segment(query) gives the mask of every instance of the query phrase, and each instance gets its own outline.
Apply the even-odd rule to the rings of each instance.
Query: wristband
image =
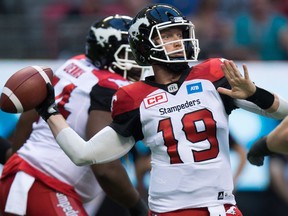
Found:
[[[56,105],[54,104],[46,110],[44,106],[44,109],[36,109],[38,113],[44,120],[45,121],[47,122],[48,118],[52,115],[56,115],[59,114],[59,111]]]
[[[252,102],[258,106],[262,109],[267,109],[271,107],[274,101],[274,95],[268,91],[263,89],[256,86],[256,90],[254,94],[246,99],[248,101]]]

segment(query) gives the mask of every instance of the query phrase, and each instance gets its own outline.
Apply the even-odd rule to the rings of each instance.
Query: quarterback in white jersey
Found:
[[[152,167],[149,188],[149,216],[242,216],[241,211],[237,207],[233,193],[233,177],[230,164],[229,151],[229,133],[228,118],[233,109],[242,108],[263,115],[279,119],[284,118],[288,113],[288,103],[275,94],[258,87],[250,80],[247,67],[243,65],[244,75],[242,75],[233,61],[217,58],[209,59],[190,68],[188,64],[197,61],[199,50],[198,41],[195,37],[193,24],[183,16],[179,10],[171,6],[163,4],[155,4],[142,9],[133,20],[129,32],[129,43],[138,64],[145,66],[152,65],[154,76],[148,77],[143,81],[119,88],[113,97],[112,110],[113,122],[95,135],[90,140],[85,141],[67,125],[64,118],[55,109],[48,109],[52,104],[49,99],[53,98],[53,88],[48,85],[49,94],[46,103],[36,110],[48,123],[58,143],[75,164],[79,165],[96,163],[104,163],[120,157],[131,149],[136,141],[142,140],[151,150],[151,159]]]
[[[142,140],[151,150],[152,167],[149,192],[149,197],[150,208],[157,212],[170,211],[176,207],[181,209],[188,207],[192,208],[226,203],[235,204],[233,193],[233,178],[229,161],[229,147],[228,136],[229,132],[228,121],[228,114],[235,108],[232,98],[223,101],[216,89],[220,86],[224,86],[228,84],[221,70],[222,59],[210,59],[183,72],[179,80],[168,85],[155,84],[152,77],[146,78],[145,82],[138,82],[126,87],[119,89],[114,97],[113,110],[113,117],[114,121],[111,127],[120,134],[124,136],[132,136],[137,140]],[[123,121],[128,118],[132,119],[129,121]]]
[[[124,174],[117,174],[121,180],[104,175],[100,167],[82,166],[76,166],[59,147],[47,123],[39,117],[33,124],[32,132],[25,143],[5,164],[0,183],[0,214],[11,213],[22,215],[94,215],[101,204],[104,197],[104,193],[95,176],[98,170],[106,182],[109,191],[111,187],[117,187],[123,183],[123,187],[126,191],[122,196],[118,194],[118,202],[130,210],[131,215],[140,215],[147,212],[146,206],[138,204],[140,197],[130,181],[127,174],[122,166],[117,167],[118,171],[123,169]],[[124,59],[119,59],[123,62],[117,62],[114,53],[119,49],[126,50],[122,45],[128,47],[127,32],[132,18],[125,16],[114,15],[97,22],[92,25],[87,38],[86,53],[71,58],[55,71],[53,81],[55,92],[55,99],[59,111],[70,126],[85,140],[90,138],[90,134],[96,132],[111,122],[111,105],[112,97],[118,88],[132,83],[122,76],[129,76],[123,63]],[[100,120],[96,123],[91,124],[96,118]],[[93,200],[92,206],[85,206]],[[138,205],[133,209],[135,202]],[[28,114],[24,112],[23,117]],[[114,180],[118,182],[113,185]],[[128,67],[131,69],[131,62]],[[35,110],[31,110],[36,114]]]

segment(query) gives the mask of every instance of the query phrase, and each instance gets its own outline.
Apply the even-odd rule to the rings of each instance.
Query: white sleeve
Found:
[[[285,118],[288,114],[288,102],[282,98],[278,96],[279,98],[279,106],[276,112],[270,113],[259,107],[253,103],[249,101],[245,100],[238,99],[234,99],[234,104],[240,108],[241,108],[254,113],[262,115],[267,117],[276,119],[281,120]]]
[[[128,153],[135,143],[134,137],[124,137],[120,135],[110,127],[107,126],[93,136],[88,142],[84,141],[74,130],[69,127],[65,128],[59,132],[56,138],[57,142],[66,154],[76,165],[80,166],[92,164],[96,164],[109,162],[117,159]]]

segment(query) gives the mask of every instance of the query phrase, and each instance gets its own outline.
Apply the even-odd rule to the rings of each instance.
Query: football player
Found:
[[[29,215],[94,215],[103,199],[102,187],[109,196],[128,209],[131,215],[147,215],[148,210],[145,203],[130,181],[126,172],[119,160],[102,165],[86,166],[76,166],[63,152],[55,140],[46,122],[38,116],[39,115],[33,110],[22,114],[16,129],[14,147],[17,151],[5,164],[0,183],[0,210],[2,216],[6,214]],[[85,140],[89,139],[96,133],[111,122],[111,103],[113,95],[119,87],[131,84],[127,79],[138,80],[141,74],[141,69],[131,57],[128,41],[128,31],[132,18],[127,16],[114,15],[96,22],[91,26],[87,37],[85,54],[78,55],[68,60],[55,72],[53,84],[55,89],[55,98],[59,111],[71,127]],[[92,206],[87,204],[92,202]]]
[[[288,103],[275,94],[258,87],[250,80],[247,67],[243,64],[244,74],[243,76],[233,61],[215,58],[196,64],[199,51],[198,41],[195,37],[194,25],[182,15],[180,11],[174,7],[164,4],[155,4],[144,8],[135,16],[129,30],[129,43],[138,64],[144,66],[152,66],[154,74],[141,81],[119,88],[113,98],[112,112],[113,122],[96,134],[88,141],[83,140],[66,122],[63,116],[59,114],[54,104],[53,87],[47,84],[49,95],[43,103],[36,109],[43,119],[47,121],[58,143],[75,164],[81,165],[105,163],[120,157],[128,152],[138,140],[142,140],[144,144],[151,149],[151,162],[152,166],[149,187],[149,195],[148,202],[151,216],[187,216],[211,216],[242,215],[236,204],[235,198],[233,194],[233,177],[231,169],[229,153],[229,131],[228,118],[233,109],[241,108],[270,117],[281,119],[288,114]]]

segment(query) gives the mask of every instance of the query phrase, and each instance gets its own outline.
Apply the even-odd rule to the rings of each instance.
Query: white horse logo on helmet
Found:
[[[122,37],[121,36],[121,31],[117,30],[114,28],[110,27],[106,29],[104,28],[96,28],[92,26],[91,29],[93,31],[96,38],[97,43],[103,47],[108,43],[109,39],[109,37],[114,36],[116,37],[118,41],[121,41]]]
[[[145,17],[143,18],[137,19],[135,23],[131,25],[130,30],[129,28],[129,33],[131,37],[135,40],[138,40],[137,36],[140,34],[139,29],[139,27],[143,24],[147,26],[151,25],[150,24],[147,18]]]

